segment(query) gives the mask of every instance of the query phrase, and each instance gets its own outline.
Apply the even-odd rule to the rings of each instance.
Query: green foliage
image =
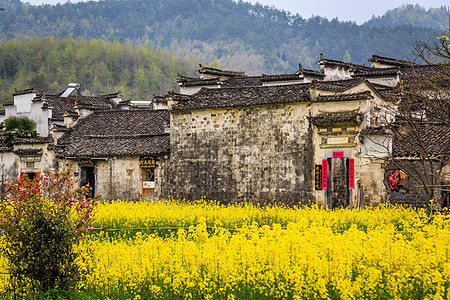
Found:
[[[448,24],[449,11],[447,6],[443,6],[440,8],[430,8],[427,10],[418,4],[415,5],[407,4],[392,10],[388,10],[383,16],[379,17],[373,16],[371,20],[367,21],[365,24],[370,26],[381,27],[388,27],[406,24],[421,27],[439,29],[444,29],[444,26]]]
[[[194,57],[182,58],[167,50],[156,49],[149,45],[138,47],[126,42],[122,43],[116,41],[112,43],[101,40],[71,39],[73,38],[61,39],[48,37],[40,39],[36,38],[19,40],[12,40],[0,42],[0,79],[0,90],[9,92],[0,93],[0,102],[6,100],[4,95],[10,96],[14,89],[24,89],[33,87],[40,91],[49,94],[59,94],[63,92],[69,82],[79,82],[84,95],[98,95],[98,93],[108,93],[121,90],[124,97],[141,98],[149,98],[153,95],[177,88],[176,79],[178,73],[194,76],[198,63]],[[1,64],[3,58],[5,63]],[[5,54],[4,59],[1,54]]]
[[[17,132],[15,133],[19,136],[26,137],[31,137],[36,136],[36,123],[32,120],[26,117],[21,117],[11,116],[4,121],[5,131],[12,132]]]
[[[125,1],[107,0],[63,4],[34,6],[24,4],[2,16],[0,20],[0,40],[51,36],[62,38],[70,36],[77,38],[97,39],[123,43],[128,41],[137,45],[145,45],[150,43],[156,47],[172,50],[179,54],[193,53],[199,56],[204,63],[216,59],[226,69],[242,66],[249,67],[246,61],[251,59],[253,68],[245,71],[253,74],[297,71],[298,62],[303,62],[308,59],[314,62],[318,60],[318,53],[324,52],[325,56],[336,59],[343,58],[345,49],[352,53],[352,58],[355,63],[364,63],[373,54],[406,59],[411,52],[411,42],[433,34],[432,30],[399,23],[390,28],[377,28],[365,25],[359,26],[351,22],[343,22],[336,19],[330,20],[316,16],[306,20],[300,16],[259,4],[252,4],[243,1],[221,0],[129,0]],[[94,47],[82,55],[76,54],[77,44],[72,45],[72,54],[69,49],[48,47],[58,56],[63,51],[68,59],[62,59],[67,64],[72,64],[72,59],[86,58],[89,62],[82,66],[94,73],[98,61],[112,58],[106,53],[115,52],[116,43],[100,56],[92,55],[90,51],[97,52],[102,47],[96,39]],[[23,67],[36,62],[42,62],[42,56],[36,55],[22,63],[8,62],[13,57],[35,52],[22,50],[15,52],[0,50],[0,68],[5,68],[0,73],[1,78],[12,78],[8,74],[15,74]],[[98,84],[117,80],[124,68],[124,57],[118,57],[114,63],[120,68]],[[127,91],[131,95],[140,95],[133,92],[134,82]],[[59,76],[64,76],[67,69],[61,66]],[[140,66],[133,65],[131,69],[135,74]],[[2,60],[3,54],[5,62],[3,67]],[[403,37],[408,32],[408,38]]]
[[[7,147],[11,146],[12,141],[14,137],[36,137],[39,135],[36,131],[36,122],[32,120],[27,117],[20,117],[12,116],[5,119],[4,124],[4,128],[0,131],[0,135],[7,137],[3,141],[2,146]]]
[[[38,292],[46,292],[53,289],[68,290],[76,286],[81,277],[86,271],[79,267],[78,261],[81,257],[81,253],[76,251],[75,247],[79,242],[93,215],[93,211],[97,204],[98,197],[91,199],[84,199],[85,189],[74,189],[75,179],[67,173],[40,176],[32,181],[25,179],[13,182],[3,181],[0,206],[0,224],[3,230],[3,237],[4,241],[1,251],[8,261],[8,270],[10,278],[9,287],[14,295]]]

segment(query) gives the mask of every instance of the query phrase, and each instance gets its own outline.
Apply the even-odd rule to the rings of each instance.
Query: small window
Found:
[[[143,180],[146,181],[154,181],[155,175],[155,168],[146,168],[142,170],[143,174]]]

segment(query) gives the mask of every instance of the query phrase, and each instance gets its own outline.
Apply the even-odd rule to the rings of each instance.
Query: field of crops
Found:
[[[290,208],[273,206],[261,208],[250,205],[223,206],[203,201],[188,204],[173,200],[147,203],[117,202],[100,204],[93,227],[114,229],[153,228],[145,230],[103,231],[91,230],[81,247],[89,255],[83,263],[93,270],[79,286],[79,298],[106,299],[371,299],[450,299],[450,218],[444,214],[436,213],[430,218],[425,211],[389,206],[357,210],[342,209],[333,211],[313,207]],[[154,227],[165,227],[158,231]]]

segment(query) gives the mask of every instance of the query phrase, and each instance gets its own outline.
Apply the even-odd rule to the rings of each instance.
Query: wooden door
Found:
[[[341,207],[341,206],[346,207],[349,205],[349,194],[348,171],[348,159],[342,157],[337,158],[331,158],[330,170],[331,184],[331,192],[330,194],[331,198],[329,202],[332,208]]]

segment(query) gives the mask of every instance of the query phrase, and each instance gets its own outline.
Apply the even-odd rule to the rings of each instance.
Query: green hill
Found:
[[[27,4],[13,5],[0,14],[0,39],[5,39],[54,36],[59,38],[74,37],[92,38],[110,41],[128,42],[138,45],[145,45],[149,43],[154,46],[172,50],[180,55],[193,54],[206,64],[217,59],[221,66],[228,69],[244,70],[249,74],[287,72],[296,70],[300,61],[307,68],[315,67],[319,52],[323,52],[326,57],[337,59],[349,58],[347,52],[354,63],[364,63],[374,53],[385,56],[391,56],[403,59],[411,58],[411,45],[414,41],[434,36],[433,30],[406,25],[401,25],[390,28],[379,28],[365,25],[359,26],[352,22],[342,22],[336,19],[330,20],[319,17],[304,19],[297,15],[258,4],[254,5],[240,1],[222,0],[106,0],[94,2],[87,2],[34,6]],[[4,2],[17,3],[17,0],[0,0]]]
[[[152,94],[160,94],[176,88],[177,73],[187,74],[194,77],[198,62],[193,56],[179,57],[170,51],[148,46],[134,46],[130,43],[110,42],[96,39],[88,40],[81,38],[74,39],[70,38],[62,39],[49,37],[50,38],[16,39],[0,42],[0,102],[10,99],[15,88],[20,89],[35,87],[38,91],[52,94],[57,93],[62,93],[70,82],[80,82],[82,94],[87,95],[96,95],[100,93],[108,93],[120,90],[126,99],[151,99]]]
[[[444,5],[439,8],[431,8],[427,10],[419,5],[418,4],[414,5],[408,4],[392,10],[388,10],[383,16],[377,17],[373,16],[371,20],[367,21],[365,25],[380,27],[389,27],[401,25],[409,25],[427,28],[431,28],[440,30],[444,29],[444,26],[449,26],[450,16],[450,6]]]

